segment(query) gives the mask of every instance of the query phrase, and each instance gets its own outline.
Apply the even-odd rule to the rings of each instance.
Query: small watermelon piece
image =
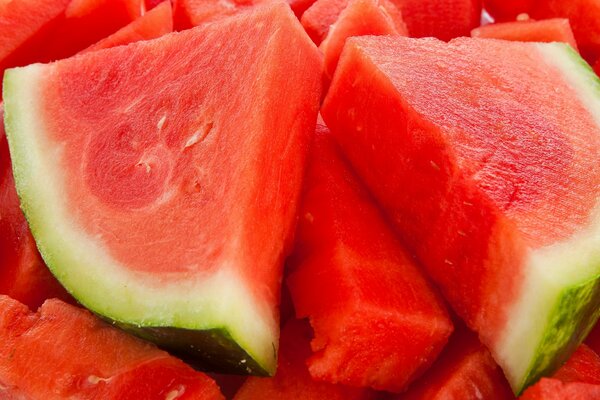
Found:
[[[562,400],[567,399],[580,400],[600,399],[600,357],[591,349],[585,345],[581,345],[571,357],[566,364],[559,369],[551,378],[543,378],[537,383],[526,390],[520,399],[527,400]]]
[[[318,52],[287,5],[279,3],[269,7],[259,7],[220,22],[155,39],[86,54],[47,65],[38,64],[8,71],[4,77],[6,125],[17,189],[34,237],[47,264],[64,286],[86,307],[127,329],[170,348],[191,353],[212,369],[270,375],[275,369],[278,338],[278,306],[283,259],[290,246],[307,145],[314,129],[320,99],[322,62]],[[273,114],[283,95],[286,99],[286,107]]]
[[[208,22],[214,21],[226,17],[231,16],[243,10],[256,5],[271,2],[271,0],[174,0],[174,22],[176,30],[184,30]]]
[[[46,35],[43,45],[37,52],[35,62],[48,62],[69,57],[83,50],[120,29],[140,17],[143,9],[143,0],[72,0],[64,14],[63,18],[53,31]]]
[[[414,251],[453,308],[481,338],[503,370],[516,393],[563,364],[597,320],[600,310],[600,221],[595,217],[600,206],[600,96],[600,80],[570,46],[560,43],[530,43],[462,38],[448,44],[432,39],[419,40],[388,36],[349,38],[321,112],[355,168],[381,204],[405,242]]]
[[[410,257],[396,239],[372,200],[350,171],[326,129],[320,125],[315,138],[306,176],[304,198],[297,235],[296,251],[292,257],[292,271],[288,278],[288,283],[298,317],[308,317],[315,332],[312,348],[314,353],[307,361],[312,378],[324,381],[393,392],[400,392],[433,362],[446,343],[452,331],[452,324],[443,305]]]
[[[336,22],[331,26],[325,39],[321,44],[320,48],[324,55],[325,69],[327,76],[331,79],[334,73],[340,55],[347,38],[355,36],[372,35],[407,35],[407,31],[400,12],[393,4],[387,0],[350,0],[347,6],[340,14]]]
[[[528,14],[537,0],[483,0],[484,7],[489,14],[493,17],[495,21],[513,21],[521,14]]]
[[[456,399],[467,400],[486,399],[505,400],[514,399],[514,395],[500,368],[496,363],[489,352],[479,341],[476,335],[461,323],[457,323],[453,334],[448,344],[438,359],[433,365],[423,376],[410,386],[407,392],[397,397],[398,400],[435,400]]]
[[[311,352],[310,347],[311,329],[306,321],[292,319],[286,323],[281,334],[281,342],[277,373],[273,378],[250,377],[235,395],[234,400],[262,400],[266,399],[273,400],[316,399],[339,400],[370,400],[375,399],[375,393],[367,389],[352,388],[341,385],[336,385],[329,383],[316,381],[311,378],[305,363]]]
[[[224,399],[213,380],[166,353],[105,323],[88,312],[55,299],[46,301],[35,314],[24,305],[6,296],[0,296],[0,397],[54,400],[69,398],[86,399],[144,399],[151,400],[180,399],[211,400]]]
[[[471,36],[477,38],[487,38],[528,42],[562,42],[568,44],[577,51],[577,45],[568,19],[559,18],[536,21],[533,20],[510,22],[491,24],[476,28],[471,32]]]
[[[300,18],[308,8],[314,4],[315,0],[287,0],[288,3],[294,12],[297,17]]]
[[[71,0],[10,0],[0,2],[0,77],[6,68],[28,64],[36,60],[36,53],[42,43],[42,39],[61,19]]]
[[[444,40],[449,40],[456,37],[463,36],[468,36],[471,30],[480,25],[482,6],[482,0],[393,0],[401,11],[409,33],[410,37],[435,37]]]
[[[19,205],[19,200],[15,187],[7,140],[4,130],[4,124],[0,123],[0,294],[8,295],[36,310],[48,298],[55,297],[66,299],[71,298],[52,275],[45,265],[38,252],[24,216]],[[0,105],[0,120],[3,121],[3,110]]]
[[[530,12],[531,17],[536,19],[553,18],[559,17],[569,19],[573,30],[574,35],[582,55],[588,62],[593,63],[600,58],[600,3],[596,0],[537,0]]]
[[[173,15],[170,1],[164,1],[157,6],[146,13],[142,16],[106,38],[87,48],[82,52],[92,51],[128,44],[143,40],[148,40],[157,38],[173,31]]]
[[[349,0],[317,0],[305,11],[301,18],[301,23],[308,34],[315,44],[320,45],[327,35],[330,28],[337,20],[344,9],[348,6]]]

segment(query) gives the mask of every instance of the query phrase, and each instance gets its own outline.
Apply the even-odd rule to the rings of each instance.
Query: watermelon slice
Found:
[[[477,38],[487,38],[529,42],[562,42],[570,45],[577,50],[577,45],[568,19],[559,18],[537,21],[532,20],[489,24],[475,29],[471,32],[471,36]]]
[[[35,61],[36,52],[40,45],[43,37],[52,30],[61,18],[71,0],[14,0],[0,2],[0,58],[0,77],[6,68],[22,65]]]
[[[497,21],[513,21],[521,14],[528,14],[537,0],[483,0],[484,6],[491,16]]]
[[[143,40],[148,40],[157,38],[173,31],[173,16],[171,4],[168,0],[163,2],[139,18],[127,25],[108,37],[87,48],[83,52],[93,51],[132,43]]]
[[[456,329],[448,344],[436,362],[422,377],[409,387],[407,392],[397,397],[398,400],[434,400],[457,399],[463,400],[490,399],[501,400],[515,399],[507,380],[489,352],[479,341],[476,335],[470,331],[461,323],[456,323]]]
[[[370,197],[360,185],[341,157],[326,128],[321,126],[317,131],[308,167],[303,203],[297,235],[296,250],[291,260],[292,273],[287,280],[298,317],[309,317],[316,336],[311,344],[314,354],[308,361],[311,376],[319,380],[394,392],[400,392],[433,362],[446,343],[452,331],[452,324],[443,305],[412,260],[394,236]]]
[[[375,399],[375,393],[367,389],[351,388],[313,380],[309,374],[305,364],[306,360],[310,355],[310,344],[311,330],[307,322],[293,319],[287,322],[281,333],[281,347],[278,370],[274,378],[268,378],[250,377],[235,395],[234,400],[277,400],[310,399],[345,400],[366,400]]]
[[[600,2],[596,0],[538,0],[530,12],[531,17],[538,19],[561,17],[569,19],[582,56],[589,62],[593,63],[600,59]]]
[[[371,35],[407,35],[407,31],[400,12],[392,3],[387,0],[350,0],[347,6],[340,14],[336,22],[331,26],[325,39],[321,44],[320,47],[324,55],[325,71],[330,80],[333,75],[340,55],[347,38],[354,36]]]
[[[150,400],[179,399],[196,399],[211,400],[224,399],[214,381],[152,345],[134,338],[103,322],[88,312],[54,299],[44,303],[36,313],[31,312],[26,306],[5,296],[0,296],[0,397],[54,400],[69,398],[86,399],[143,399]]]
[[[401,236],[417,255],[454,309],[480,336],[506,374],[516,393],[556,369],[568,358],[598,318],[600,311],[600,224],[596,214],[600,206],[600,111],[600,83],[587,64],[566,44],[525,43],[461,38],[448,44],[432,39],[420,40],[383,36],[349,39],[321,113],[355,167],[388,214]]]
[[[580,400],[600,399],[600,357],[595,352],[585,345],[581,345],[565,365],[558,370],[550,379],[546,378],[542,378],[539,382],[527,389],[520,399],[525,400],[562,400],[567,399]]]
[[[83,305],[119,325],[170,348],[191,353],[212,369],[269,375],[275,370],[278,334],[278,305],[282,261],[290,242],[307,144],[314,128],[320,98],[322,59],[287,5],[279,3],[198,28],[156,39],[91,53],[47,65],[38,64],[6,72],[4,89],[7,133],[21,204],[45,261],[58,279]],[[285,93],[286,107],[273,114],[280,100]]]
[[[184,30],[204,23],[213,21],[236,14],[238,12],[258,4],[271,2],[271,0],[174,0],[174,19],[175,29],[180,30]]]

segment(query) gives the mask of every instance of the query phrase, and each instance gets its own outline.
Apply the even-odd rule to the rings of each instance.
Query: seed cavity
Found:
[[[95,385],[101,382],[107,382],[111,380],[111,378],[102,378],[95,375],[89,375],[87,379],[90,384]]]
[[[209,122],[204,125],[190,136],[184,145],[184,149],[190,148],[192,146],[205,140],[209,133],[213,130],[214,126],[214,122]]]
[[[158,121],[157,126],[158,130],[162,130],[163,127],[166,121],[167,116],[166,114],[161,117],[162,118]]]
[[[184,394],[185,390],[185,388],[183,385],[179,385],[176,389],[172,390],[166,394],[165,399],[166,400],[174,400],[180,397]]]

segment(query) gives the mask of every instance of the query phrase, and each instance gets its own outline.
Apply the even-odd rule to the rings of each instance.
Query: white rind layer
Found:
[[[494,352],[497,360],[502,367],[515,392],[521,391],[535,358],[545,355],[538,353],[538,346],[544,339],[550,322],[557,309],[561,297],[565,290],[597,280],[600,273],[600,203],[591,214],[588,227],[576,233],[567,240],[543,248],[532,250],[527,257],[523,282],[521,289],[522,296],[511,308],[508,313],[509,317],[501,339]],[[536,47],[548,65],[556,68],[577,94],[583,104],[595,120],[600,132],[600,82],[591,70],[567,45],[556,43],[551,44],[540,44]]]
[[[6,71],[4,82],[5,121],[18,193],[41,254],[53,273],[74,297],[89,309],[112,320],[142,327],[171,327],[194,330],[226,329],[234,340],[268,372],[275,371],[278,327],[266,305],[256,304],[252,293],[236,273],[234,268],[224,265],[210,276],[171,282],[142,273],[131,271],[112,258],[99,239],[91,236],[71,218],[63,193],[68,183],[60,172],[61,147],[47,139],[43,119],[36,115],[41,109],[39,103],[41,82],[47,67],[38,64]],[[235,265],[236,260],[230,260],[230,266]]]

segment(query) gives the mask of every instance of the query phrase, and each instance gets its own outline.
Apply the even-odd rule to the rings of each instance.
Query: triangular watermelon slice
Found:
[[[142,40],[148,40],[157,38],[173,31],[173,16],[171,3],[168,1],[164,1],[140,17],[111,35],[82,51],[85,52],[114,47],[131,43]]]
[[[47,65],[39,64],[7,71],[4,84],[6,123],[17,188],[30,226],[45,261],[64,286],[85,306],[122,326],[174,349],[192,353],[214,369],[271,375],[276,365],[278,330],[278,307],[282,262],[290,242],[307,145],[314,129],[320,97],[322,62],[318,52],[287,5],[280,3],[198,28],[157,39],[90,53]]]
[[[420,259],[453,308],[481,338],[504,371],[516,393],[558,368],[571,354],[600,316],[600,80],[570,46],[560,43],[526,43],[484,39],[460,38],[447,44],[438,40],[382,36],[348,39],[321,113],[356,169],[387,212],[403,239]]]

